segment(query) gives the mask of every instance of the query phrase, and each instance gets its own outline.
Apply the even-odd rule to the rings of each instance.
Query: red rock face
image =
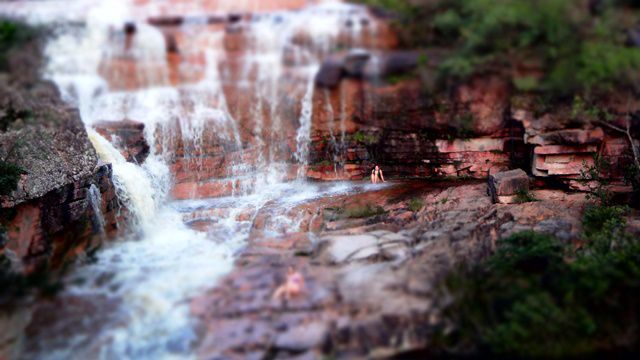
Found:
[[[7,251],[13,252],[22,263],[22,271],[28,273],[44,268],[56,270],[72,261],[81,253],[91,251],[101,245],[102,241],[115,237],[119,230],[119,223],[124,223],[122,218],[126,216],[126,210],[120,208],[111,179],[111,166],[102,164],[92,177],[81,179],[62,188],[54,190],[41,197],[16,206],[7,227],[8,242],[0,250],[0,254]],[[104,228],[99,227],[90,199],[89,188],[92,184],[100,190],[100,209],[104,222]]]
[[[522,145],[522,132],[519,126],[513,123],[506,125],[504,113],[508,106],[508,84],[497,78],[491,77],[487,79],[474,79],[468,84],[463,85],[441,106],[434,106],[422,89],[420,81],[416,78],[404,79],[392,84],[346,78],[340,81],[336,87],[322,89],[315,94],[311,165],[306,175],[311,178],[324,180],[345,179],[361,179],[366,177],[375,164],[380,164],[387,175],[408,177],[441,176],[469,176],[484,179],[488,174],[509,168],[516,159],[523,158],[526,151]],[[461,121],[461,114],[469,114],[468,120]],[[468,133],[460,137],[461,130]]]

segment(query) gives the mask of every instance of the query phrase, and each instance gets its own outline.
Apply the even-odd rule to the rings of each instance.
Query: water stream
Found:
[[[287,209],[312,199],[366,190],[367,186],[344,183],[315,184],[304,181],[304,166],[308,164],[309,146],[313,115],[314,79],[323,58],[340,47],[356,47],[362,36],[362,25],[345,28],[345,24],[361,24],[360,19],[369,15],[362,8],[331,1],[287,1],[287,8],[273,10],[259,1],[220,1],[212,6],[199,1],[79,0],[7,3],[0,7],[2,12],[25,17],[31,22],[49,24],[55,30],[46,48],[47,64],[44,74],[58,85],[65,100],[78,108],[99,158],[113,165],[113,179],[119,199],[130,211],[129,227],[132,231],[99,251],[95,262],[80,265],[65,279],[66,287],[61,295],[62,311],[47,323],[26,340],[22,359],[152,359],[189,358],[198,334],[189,313],[188,300],[193,295],[216,284],[216,280],[231,269],[235,254],[245,245],[254,217],[267,203],[275,214],[271,232],[295,231],[298,219],[285,216]],[[128,162],[111,142],[91,128],[97,121],[118,121],[126,119],[142,122],[152,151],[142,165]],[[146,22],[149,17],[161,16],[169,11],[177,12],[188,20],[167,32]],[[211,14],[247,13],[242,23],[209,24],[205,16]],[[193,181],[182,184],[189,190],[177,196],[178,176],[174,168],[177,163],[188,164],[193,173],[181,174]],[[231,190],[216,197],[207,196],[201,188],[231,183]],[[227,163],[221,173],[210,174],[210,159],[221,155]],[[168,41],[179,42],[179,61],[167,55]],[[124,31],[126,24],[135,24],[135,35],[131,36]],[[187,225],[206,219],[205,229]],[[74,318],[67,306],[82,310]],[[344,125],[339,140],[344,146]],[[229,41],[241,44],[235,51]],[[240,28],[242,37],[232,38]]]

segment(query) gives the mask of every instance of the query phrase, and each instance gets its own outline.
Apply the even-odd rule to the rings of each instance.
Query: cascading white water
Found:
[[[297,176],[299,179],[305,177],[305,168],[308,164],[310,136],[313,105],[313,98],[315,85],[314,80],[315,73],[317,72],[318,67],[313,66],[310,70],[311,76],[309,80],[305,94],[302,100],[301,112],[299,120],[300,126],[297,131],[296,140],[297,148],[295,156],[299,163],[303,165],[298,170]]]
[[[351,185],[320,186],[299,181],[294,184],[285,182],[293,157],[298,166],[297,178],[302,180],[308,160],[313,116],[314,78],[323,58],[345,44],[341,42],[341,28],[352,16],[364,16],[361,8],[331,2],[294,11],[258,13],[242,25],[246,48],[234,56],[224,50],[227,29],[208,25],[201,17],[191,17],[177,30],[182,36],[178,81],[167,59],[165,36],[158,28],[145,23],[146,16],[155,15],[161,6],[132,0],[80,0],[69,6],[78,14],[67,14],[75,23],[67,24],[54,6],[34,13],[33,21],[51,23],[63,20],[46,47],[48,63],[45,74],[57,84],[65,100],[79,108],[91,141],[102,160],[111,163],[118,197],[131,213],[133,233],[100,251],[96,262],[78,267],[67,280],[63,297],[80,297],[97,304],[98,312],[109,311],[108,315],[86,314],[86,323],[95,320],[90,335],[70,329],[65,319],[58,320],[67,333],[31,340],[40,347],[25,351],[24,358],[66,359],[70,358],[139,359],[188,358],[196,336],[189,314],[188,298],[204,288],[214,286],[218,278],[231,269],[234,255],[244,244],[249,235],[254,217],[265,204],[282,215],[273,217],[270,230],[278,233],[297,230],[301,219],[286,216],[286,211],[295,205],[320,197],[355,191]],[[141,165],[128,162],[110,141],[93,130],[92,125],[99,121],[119,121],[126,118],[145,124],[145,138],[152,148],[148,157]],[[231,180],[234,188],[228,196],[215,199],[189,199],[197,196],[194,190],[184,201],[171,200],[176,180],[171,168],[179,161],[195,164],[194,187]],[[205,231],[196,231],[185,225],[184,219],[195,220],[191,214],[206,213],[211,209],[220,210],[206,219],[212,223]],[[223,174],[205,175],[208,157],[220,155],[228,162]],[[350,27],[348,46],[357,46],[359,28]],[[122,29],[127,22],[135,24],[135,36],[128,40]],[[247,104],[240,102],[233,105],[229,94],[253,100]],[[211,147],[222,149],[219,154],[211,154]],[[197,11],[200,4],[192,5],[187,11]],[[287,143],[293,143],[296,148],[283,150]],[[237,2],[229,1],[225,6],[238,6]],[[21,8],[11,4],[11,8],[19,13]],[[345,138],[342,115],[342,143]],[[299,113],[292,115],[290,109],[299,109]]]
[[[151,180],[143,168],[127,161],[120,152],[116,149],[105,139],[93,129],[87,128],[89,138],[97,152],[100,158],[104,161],[112,164],[113,172],[113,182],[116,188],[117,196],[133,214],[137,222],[137,225],[144,225],[144,223],[154,218],[158,205],[154,199],[154,193],[155,189]]]
[[[91,207],[93,212],[92,225],[94,233],[99,233],[97,234],[103,235],[105,230],[105,223],[104,216],[102,212],[102,202],[101,193],[99,189],[95,184],[91,184],[89,188],[88,195],[89,204]]]

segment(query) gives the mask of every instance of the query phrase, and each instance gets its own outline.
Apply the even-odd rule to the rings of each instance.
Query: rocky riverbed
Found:
[[[440,281],[456,264],[477,262],[493,252],[497,240],[519,231],[531,230],[555,235],[564,242],[579,240],[581,231],[581,212],[586,203],[584,194],[569,193],[559,190],[531,190],[537,201],[510,205],[492,203],[485,183],[457,183],[394,182],[382,189],[354,195],[338,196],[304,204],[291,211],[309,213],[309,232],[291,233],[276,237],[253,236],[236,261],[234,268],[216,287],[191,301],[191,311],[200,321],[204,335],[197,352],[203,358],[321,358],[325,356],[368,358],[406,357],[429,351],[434,332],[444,326],[441,310],[446,303]],[[284,282],[288,266],[296,269],[305,277],[306,289],[302,295],[286,301],[273,298],[274,290]],[[381,210],[362,211],[368,207]],[[347,209],[342,212],[336,214],[336,209]],[[269,216],[267,207],[263,216]]]

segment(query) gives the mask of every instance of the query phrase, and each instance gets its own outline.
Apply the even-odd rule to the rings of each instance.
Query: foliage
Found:
[[[457,270],[447,278],[446,285],[454,297],[453,303],[446,308],[446,315],[456,326],[456,330],[447,337],[449,349],[485,351],[494,354],[524,357],[544,357],[577,356],[604,351],[637,350],[638,344],[637,328],[640,319],[635,315],[640,308],[636,297],[640,292],[640,284],[637,280],[640,275],[640,248],[637,239],[617,248],[605,250],[597,247],[588,252],[573,252],[571,248],[551,236],[528,231],[516,234],[499,242],[497,252],[481,264]]]
[[[528,189],[521,188],[516,192],[515,201],[515,202],[520,204],[522,203],[533,202],[538,200],[532,195]]]
[[[16,164],[4,161],[0,161],[0,195],[7,195],[16,189],[21,175],[26,173],[23,169]]]
[[[9,20],[0,18],[0,71],[7,70],[8,65],[7,62],[7,53],[15,46],[32,38],[33,32],[30,28],[25,25]]]
[[[605,158],[595,153],[593,163],[590,165],[583,161],[583,169],[580,170],[580,176],[578,180],[587,190],[587,199],[597,201],[602,206],[610,205],[612,194],[608,188],[609,182],[608,178],[602,174],[609,170],[611,166],[610,162]]]
[[[352,139],[358,143],[366,145],[371,145],[376,144],[379,140],[379,139],[376,135],[372,134],[370,134],[358,131],[354,135],[353,133]]]
[[[417,74],[414,72],[408,72],[406,73],[396,74],[390,75],[385,79],[389,84],[394,85],[402,82],[405,81],[417,78]]]
[[[571,96],[576,93],[591,97],[614,88],[637,88],[636,75],[640,69],[640,48],[629,45],[626,30],[634,26],[640,17],[633,2],[623,1],[599,1],[596,8],[581,0],[431,0],[396,1],[390,0],[358,0],[364,3],[384,8],[397,14],[402,43],[408,47],[445,46],[454,51],[440,63],[439,73],[442,84],[461,81],[473,75],[487,71],[505,72],[514,65],[531,61],[541,67],[544,76],[540,79],[528,76],[512,78],[516,90],[535,91],[552,94],[556,97]]]
[[[23,109],[18,110],[13,107],[11,103],[7,108],[4,108],[0,116],[0,131],[6,131],[10,126],[14,122],[19,119],[26,120],[32,119],[34,116],[33,112],[29,110]]]
[[[412,212],[416,212],[420,210],[421,210],[424,205],[424,202],[419,198],[412,198],[408,203],[408,207]]]
[[[447,291],[453,295],[453,301],[445,310],[447,317],[455,326],[456,330],[444,338],[446,349],[483,351],[500,355],[524,357],[565,357],[607,352],[635,352],[639,351],[640,303],[637,299],[640,294],[640,241],[625,231],[628,208],[611,205],[602,172],[606,166],[601,159],[596,158],[593,166],[586,166],[581,179],[596,184],[591,194],[592,203],[587,206],[583,216],[584,244],[575,248],[550,236],[529,231],[515,234],[498,242],[496,252],[483,262],[451,272],[445,283]]]
[[[332,162],[326,159],[323,160],[318,162],[312,165],[319,166],[331,166],[332,164]]]

